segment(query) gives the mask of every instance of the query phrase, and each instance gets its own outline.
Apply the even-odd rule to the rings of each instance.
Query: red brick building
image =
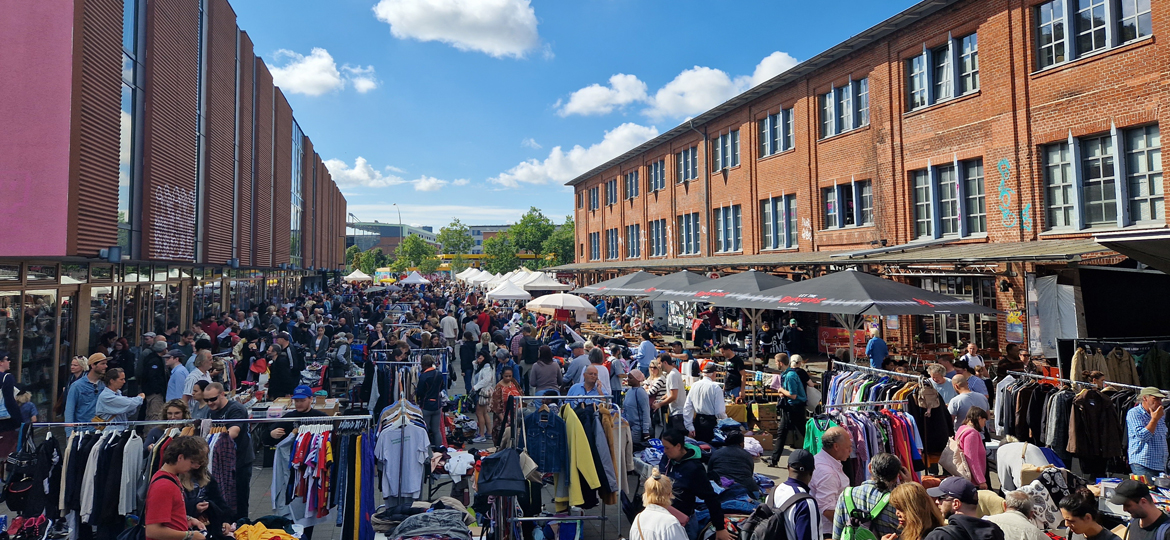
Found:
[[[1086,297],[1074,306],[1079,336],[1163,335],[1166,321],[1123,328],[1099,315],[1120,298],[1148,298],[1149,289],[1166,289],[1165,275],[1141,269],[1093,238],[1103,233],[1128,234],[1167,227],[1158,130],[1168,114],[1170,50],[1157,39],[1170,33],[1170,1],[1152,0],[1152,10],[1135,0],[926,0],[569,182],[576,192],[577,262],[560,269],[578,272],[587,284],[633,268],[723,270],[755,268],[801,277],[853,266],[1025,315],[1025,349],[1044,354],[1055,337],[1025,304],[1038,279],[1076,288]],[[974,339],[983,346],[1002,348],[1009,336],[1002,317],[903,321],[895,335],[952,343]],[[1123,275],[1111,270],[1118,265],[1137,272]]]

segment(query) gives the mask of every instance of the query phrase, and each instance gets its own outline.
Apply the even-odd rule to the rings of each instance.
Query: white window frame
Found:
[[[761,213],[761,251],[792,249],[798,248],[798,236],[795,227],[796,194],[771,197],[760,201]]]
[[[626,225],[625,245],[626,249],[626,258],[631,259],[636,259],[641,258],[641,248],[642,240],[640,224]]]
[[[737,204],[717,208],[713,210],[713,220],[715,224],[716,240],[716,253],[733,253],[742,251],[742,206]]]
[[[661,159],[654,162],[649,165],[649,188],[648,192],[652,193],[666,188],[666,178],[665,159]]]
[[[787,108],[766,116],[757,122],[760,134],[760,145],[759,154],[761,158],[792,150],[794,146],[793,119],[793,108]]]
[[[678,230],[677,233],[679,239],[678,244],[678,255],[696,255],[701,254],[701,228],[699,220],[699,212],[679,215],[676,220]]]
[[[714,147],[713,158],[714,172],[739,166],[740,162],[739,141],[739,130],[731,130],[730,132],[721,134],[713,140]]]
[[[667,222],[666,218],[665,219],[651,220],[649,224],[649,232],[650,236],[649,241],[650,253],[650,257],[664,257],[668,255]]]
[[[624,190],[625,200],[631,200],[637,198],[639,194],[640,183],[639,185],[638,171],[634,170],[624,174]]]
[[[851,179],[849,183],[838,184],[822,188],[820,192],[821,202],[821,211],[824,222],[824,229],[836,229],[865,227],[874,225],[874,210],[872,206],[872,181]],[[862,200],[870,200],[868,208],[868,219]],[[847,200],[852,202],[852,209],[848,209]],[[869,188],[869,195],[865,195],[865,188]],[[830,211],[830,202],[834,210]],[[852,218],[852,223],[847,222]]]
[[[820,139],[824,139],[864,127],[869,124],[868,77],[856,80],[850,80],[847,85],[840,87],[832,87],[829,92],[818,95],[819,120],[821,128]]]
[[[972,162],[978,160],[982,163],[982,157],[960,160],[956,158],[951,161],[937,165],[928,163],[926,168],[909,171],[908,179],[912,202],[911,211],[912,224],[911,233],[916,240],[947,238],[965,238],[986,233],[969,230],[970,218],[979,216],[970,212],[968,202],[982,196],[986,200],[986,186],[982,195],[967,193],[966,167]],[[957,212],[954,218],[956,231],[944,233],[942,210],[944,202],[942,175],[943,170],[954,170],[954,198],[947,197]],[[918,201],[918,193],[922,187],[926,189],[925,201]],[[921,174],[926,174],[924,186],[917,185]],[[919,230],[921,224],[926,224],[927,232],[922,235]]]
[[[905,61],[909,111],[914,111],[978,92],[980,89],[978,71],[978,37],[977,32],[955,38],[949,34],[946,43],[930,49],[923,43],[922,53]],[[974,48],[963,49],[969,37],[974,39]],[[970,80],[974,82],[971,88],[964,90],[963,80]],[[973,70],[967,71],[968,66]]]
[[[605,185],[605,203],[607,207],[615,204],[619,201],[617,177],[607,181]]]
[[[1124,181],[1128,196],[1127,206],[1133,223],[1162,223],[1165,219],[1165,197],[1162,185],[1162,175],[1160,150],[1160,127],[1156,124],[1128,128],[1123,131],[1125,147]],[[1136,206],[1145,206],[1152,218],[1142,220],[1137,217],[1141,213]],[[1131,136],[1139,133],[1143,140],[1143,146],[1136,149]],[[1159,146],[1152,146],[1145,142],[1155,136]],[[1152,168],[1156,164],[1158,169]]]
[[[600,207],[600,186],[594,186],[587,191],[589,191],[588,202],[589,206],[588,210],[593,211]]]
[[[697,146],[693,146],[676,153],[677,168],[676,169],[676,184],[698,179],[698,169]]]
[[[589,247],[589,253],[590,259],[588,260],[596,261],[601,259],[601,249],[600,242],[601,244],[600,232],[590,232],[588,237]]]
[[[620,247],[621,242],[618,228],[606,229],[606,260],[615,260],[619,259],[621,254]]]
[[[1076,0],[1053,0],[1034,7],[1033,15],[1035,23],[1033,30],[1036,35],[1035,47],[1038,52],[1036,70],[1040,71],[1073,62],[1079,59],[1101,53],[1126,44],[1153,36],[1152,13],[1147,11],[1137,12],[1131,17],[1124,17],[1122,4],[1126,2],[1134,2],[1135,11],[1138,4],[1132,0],[1093,0],[1089,8],[1081,9]],[[1089,11],[1100,15],[1103,25],[1085,29],[1078,26],[1080,19],[1079,13]],[[1062,27],[1064,39],[1047,44],[1042,43],[1042,28],[1049,27],[1054,31],[1057,26]],[[1098,46],[1095,36],[1092,50],[1082,50],[1081,36],[1096,32],[1103,32],[1103,44]],[[1122,24],[1133,19],[1135,27],[1135,35],[1126,40],[1122,38]],[[1053,48],[1053,62],[1046,64],[1042,63],[1045,55],[1041,52],[1046,48]],[[1149,33],[1141,32],[1142,16],[1151,21]],[[1055,52],[1060,44],[1064,44],[1064,60],[1056,60]],[[1049,23],[1043,23],[1042,15],[1046,13],[1052,13]]]

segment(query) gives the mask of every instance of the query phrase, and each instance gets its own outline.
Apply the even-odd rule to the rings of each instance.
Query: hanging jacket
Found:
[[[601,487],[601,481],[594,463],[593,452],[590,446],[582,424],[570,405],[566,404],[561,408],[561,416],[566,425],[566,439],[569,452],[569,493],[566,501],[572,506],[581,506],[584,502],[582,483],[586,484],[585,489],[596,489]],[[556,502],[565,502],[565,498],[558,496]],[[584,482],[578,480],[584,478]]]
[[[1083,390],[1074,400],[1069,425],[1069,440],[1066,450],[1079,458],[1101,458],[1122,457],[1125,452],[1125,434],[1120,423],[1117,412],[1110,400],[1094,389]]]
[[[1070,370],[1071,374],[1070,378],[1077,381],[1088,381],[1084,374],[1085,372],[1098,371],[1108,374],[1108,368],[1105,361],[1104,355],[1099,351],[1088,351],[1083,347],[1078,347],[1073,356]]]
[[[1133,357],[1128,351],[1116,347],[1105,357],[1105,361],[1108,368],[1106,372],[1108,381],[1135,386],[1140,386],[1141,382],[1137,370],[1135,361]]]

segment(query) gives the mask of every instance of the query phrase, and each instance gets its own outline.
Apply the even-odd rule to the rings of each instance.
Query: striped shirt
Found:
[[[873,480],[867,480],[851,490],[846,489],[839,498],[835,509],[832,538],[841,538],[844,530],[849,524],[849,515],[846,509],[845,497],[852,496],[854,508],[868,514],[877,506],[882,496],[888,493],[880,491]],[[893,504],[887,504],[883,510],[873,522],[861,525],[880,538],[887,534],[898,534],[898,523]]]

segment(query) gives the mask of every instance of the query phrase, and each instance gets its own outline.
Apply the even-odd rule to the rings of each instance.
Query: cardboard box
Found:
[[[773,434],[766,432],[761,433],[757,433],[751,436],[751,437],[755,439],[760,443],[762,448],[767,452],[772,451],[774,447],[774,443]]]
[[[760,431],[777,432],[779,429],[778,420],[760,420],[756,422],[756,424]]]
[[[320,396],[314,397],[313,409],[319,410],[330,416],[337,415],[340,411],[340,404],[337,398],[328,398]]]
[[[753,404],[752,407],[753,416],[758,420],[777,420],[777,411],[775,403],[764,403],[762,404]]]

